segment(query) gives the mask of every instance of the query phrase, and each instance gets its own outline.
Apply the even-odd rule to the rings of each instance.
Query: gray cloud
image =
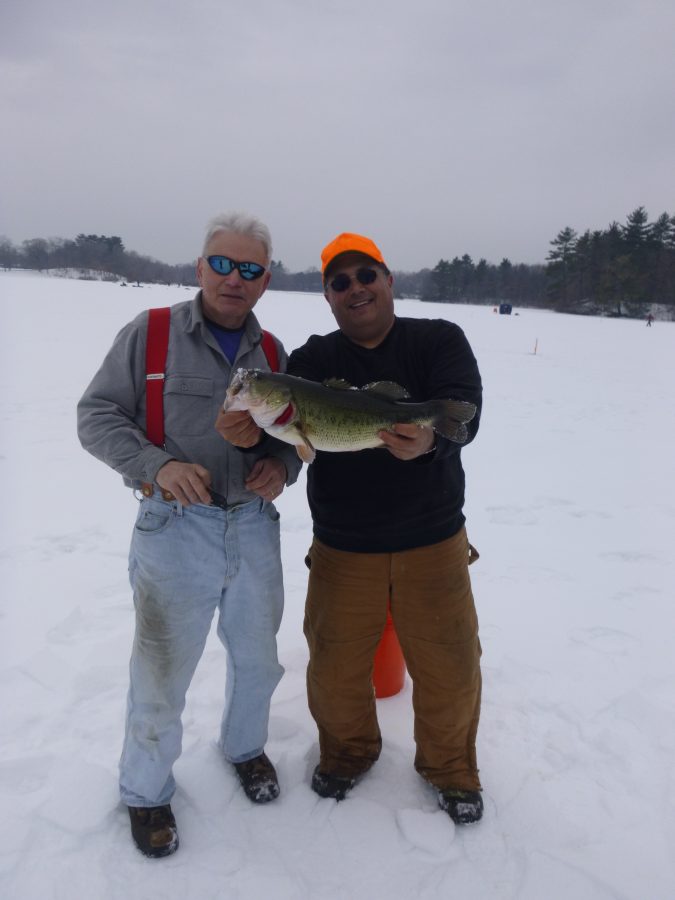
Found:
[[[673,36],[675,8],[668,0],[510,0],[419,0],[415,2],[264,0],[178,4],[122,0],[113,5],[67,0],[57,6],[42,0],[9,0],[0,13],[0,231],[16,242],[34,236],[72,236],[81,231],[121,235],[128,248],[174,263],[195,257],[206,221],[220,209],[243,208],[262,216],[272,227],[276,256],[295,269],[317,264],[320,247],[340,230],[362,230],[377,239],[394,268],[413,269],[465,252],[491,260],[543,261],[554,233],[567,224],[579,230],[602,227],[644,204],[653,218],[665,209],[675,212],[672,172],[675,135]]]

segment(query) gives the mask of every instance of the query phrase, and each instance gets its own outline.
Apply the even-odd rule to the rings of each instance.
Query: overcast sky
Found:
[[[653,221],[663,210],[675,215],[675,2],[671,0],[214,0],[59,0],[4,0],[0,6],[0,233],[17,243],[32,237],[74,237],[81,232],[121,236],[127,248],[169,263],[189,262],[199,254],[206,221],[221,210],[244,209],[261,217],[272,229],[275,256],[293,271],[318,265],[321,247],[340,231],[359,231],[375,238],[391,268],[411,271],[463,253],[490,261],[544,262],[552,238],[567,224],[579,231],[604,227],[643,204]]]

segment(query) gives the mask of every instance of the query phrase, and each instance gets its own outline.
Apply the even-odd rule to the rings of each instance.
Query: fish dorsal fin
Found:
[[[369,392],[390,400],[395,401],[409,399],[410,395],[406,389],[395,383],[390,381],[380,381],[365,385],[361,390]]]
[[[333,377],[325,380],[322,384],[326,387],[337,390],[355,390],[354,386],[350,383],[344,379],[337,378]]]

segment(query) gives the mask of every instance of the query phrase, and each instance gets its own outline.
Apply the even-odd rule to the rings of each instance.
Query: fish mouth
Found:
[[[251,372],[247,372],[246,370],[241,369],[236,372],[227,389],[227,394],[228,398],[233,398],[242,392],[241,391],[251,383],[254,378]]]
[[[247,370],[242,369],[237,372],[233,378],[227,391],[228,398],[232,399],[243,391],[248,394],[248,398],[256,404],[267,403],[273,402],[275,395],[275,388],[274,384],[267,384],[265,380],[261,381],[259,377],[262,373],[255,369]],[[283,398],[284,405],[288,402],[286,398]]]

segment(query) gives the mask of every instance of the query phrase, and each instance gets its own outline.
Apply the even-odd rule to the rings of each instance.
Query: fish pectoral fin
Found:
[[[296,448],[296,451],[300,459],[307,464],[313,463],[316,455],[316,451],[307,437],[299,423],[296,422],[291,430],[297,440],[293,442]]]
[[[366,384],[361,390],[383,397],[383,398],[395,401],[409,399],[410,395],[406,389],[396,383],[389,381],[380,381]]]
[[[300,459],[305,463],[309,465],[313,462],[316,456],[316,451],[308,444],[304,443],[296,446],[296,451]]]

